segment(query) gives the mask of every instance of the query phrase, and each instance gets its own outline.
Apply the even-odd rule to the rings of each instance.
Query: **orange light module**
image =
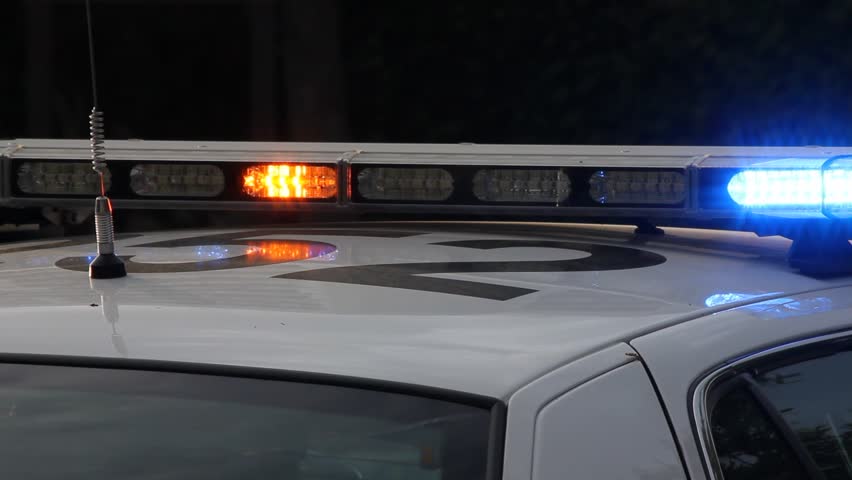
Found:
[[[332,167],[301,164],[268,164],[249,167],[243,170],[243,192],[253,197],[275,199],[324,199],[334,197],[337,193],[337,181],[336,170]]]

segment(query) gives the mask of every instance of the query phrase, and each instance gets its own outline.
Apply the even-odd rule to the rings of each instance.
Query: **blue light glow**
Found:
[[[333,262],[337,261],[338,251],[336,249],[328,253],[323,253],[328,251],[324,250],[320,254],[312,259],[318,261]]]
[[[831,168],[826,171],[825,182],[825,199],[826,207],[842,209],[847,209],[852,208],[852,170],[845,168]]]
[[[754,312],[758,312],[763,316],[769,318],[787,318],[832,310],[832,303],[830,299],[823,297],[815,297],[801,300],[789,298],[779,298],[769,299],[758,303],[748,304],[739,308]],[[745,301],[777,293],[750,294],[742,293],[720,293],[709,296],[705,301],[706,307],[714,307],[736,302]]]
[[[749,310],[756,312],[760,312],[762,316],[773,318],[784,318],[800,316],[829,311],[832,309],[832,301],[824,297],[814,297],[805,299],[800,301],[788,298],[775,299],[744,307]]]
[[[745,293],[720,293],[709,296],[705,300],[705,306],[709,307],[713,307],[760,297],[774,294],[776,293],[749,294]]]
[[[228,256],[229,252],[229,249],[222,246],[216,245],[211,245],[209,246],[201,246],[196,248],[195,253],[196,256],[201,258],[216,259],[222,259]]]
[[[770,207],[782,207],[817,210],[823,207],[831,208],[852,206],[852,170],[835,168],[822,171],[818,169],[777,169],[745,170],[734,175],[728,184],[727,191],[736,203],[746,207],[761,208]]]

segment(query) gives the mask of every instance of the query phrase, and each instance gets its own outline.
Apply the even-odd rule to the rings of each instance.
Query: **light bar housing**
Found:
[[[223,193],[225,182],[224,172],[218,166],[192,163],[139,163],[134,165],[130,172],[130,188],[134,194],[146,197],[215,197]]]
[[[91,162],[72,162],[44,161],[28,162],[20,162],[13,173],[16,177],[16,185],[23,193],[37,196],[52,195],[79,195],[94,196],[99,194],[100,190],[98,175],[93,169]],[[107,192],[111,186],[111,173],[107,167],[104,171],[104,185]]]
[[[106,141],[107,163],[111,173],[110,197],[117,209],[248,210],[270,210],[347,213],[406,213],[494,215],[527,219],[538,217],[577,219],[588,218],[631,221],[640,218],[659,224],[701,223],[709,220],[738,219],[767,212],[737,204],[728,193],[728,184],[737,173],[784,159],[820,165],[837,156],[852,155],[852,148],[772,147],[666,147],[482,145],[289,143],[149,141]],[[16,208],[50,206],[77,208],[91,205],[91,194],[38,194],[25,191],[16,184],[18,168],[25,162],[86,162],[90,156],[88,140],[13,140],[0,145],[0,206]],[[336,195],[328,198],[301,198],[289,199],[252,197],[242,190],[242,173],[248,167],[272,164],[302,165],[331,168],[337,178]],[[200,195],[138,194],[131,186],[131,173],[137,165],[200,165],[223,172],[224,186]],[[396,172],[395,183],[383,183],[383,188],[418,188],[409,198],[360,190],[359,180],[373,172]],[[601,192],[612,192],[613,185],[602,187],[600,172],[616,172],[631,179],[634,194],[608,197],[615,200],[601,202]],[[826,218],[827,208],[810,212],[780,212],[796,218],[807,216]],[[847,158],[835,160],[829,168],[852,168],[852,161]],[[510,185],[513,192],[497,196],[494,185]],[[433,172],[428,175],[399,176],[404,170]],[[487,176],[493,191],[486,195],[480,185]],[[654,194],[679,189],[654,202]],[[845,218],[847,208],[834,211],[835,218]],[[512,178],[511,171],[523,172]],[[554,179],[563,183],[552,185]]]

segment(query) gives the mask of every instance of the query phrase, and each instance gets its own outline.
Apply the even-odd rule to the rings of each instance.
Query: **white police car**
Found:
[[[845,220],[852,191],[843,153],[808,149],[769,149],[257,144],[195,144],[176,142],[113,142],[109,144],[109,193],[118,209],[145,208],[275,210],[342,213],[391,212],[412,220],[417,213],[595,218],[641,223],[638,234],[633,227],[508,221],[308,222],[250,228],[117,233],[116,250],[128,269],[125,278],[91,281],[85,273],[96,249],[91,236],[0,244],[0,470],[5,478],[548,479],[745,479],[852,478],[852,287]],[[89,176],[85,141],[12,141],[2,160],[2,204],[8,208],[86,208],[97,189]],[[680,228],[652,229],[652,223],[733,226],[762,233]]]

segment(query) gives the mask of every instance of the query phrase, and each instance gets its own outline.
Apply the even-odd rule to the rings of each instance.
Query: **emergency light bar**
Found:
[[[806,273],[852,274],[852,186],[852,147],[663,147],[375,144],[210,142],[106,141],[108,168],[103,180],[116,209],[229,210],[277,210],[343,214],[370,213],[497,216],[529,220],[539,217],[637,224],[639,233],[660,233],[655,225],[707,226],[756,231],[759,235],[782,235],[794,240],[789,256],[790,265]],[[0,147],[0,206],[9,210],[33,207],[84,209],[91,206],[91,197],[99,186],[89,164],[90,146],[86,140],[17,140]]]
[[[107,145],[109,171],[106,176],[108,192],[116,208],[204,209],[213,210],[327,210],[360,212],[497,213],[501,215],[585,217],[706,220],[742,218],[747,215],[793,218],[848,218],[852,212],[852,148],[828,149],[805,147],[652,147],[441,145],[297,143],[109,141]],[[18,140],[9,142],[1,158],[0,205],[11,207],[50,206],[80,207],[88,204],[98,185],[88,163],[89,142],[62,140]]]

